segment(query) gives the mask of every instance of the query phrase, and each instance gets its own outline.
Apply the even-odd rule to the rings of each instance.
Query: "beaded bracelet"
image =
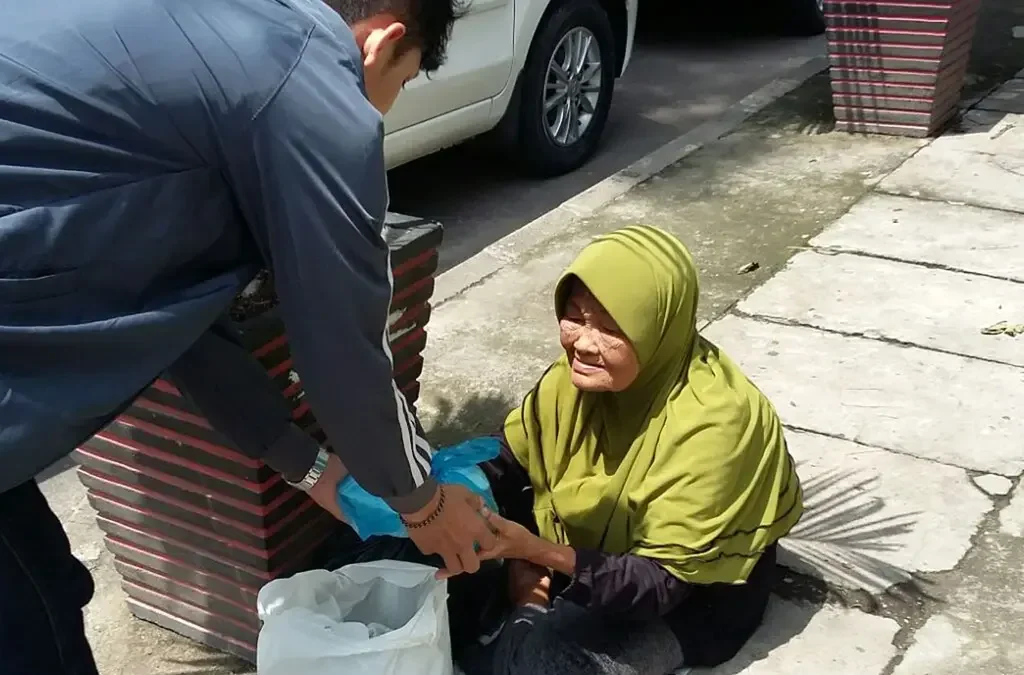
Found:
[[[444,509],[446,498],[444,487],[442,485],[439,489],[439,499],[438,504],[434,511],[425,519],[416,523],[410,523],[403,515],[399,517],[407,529],[419,529],[428,526],[438,518]]]

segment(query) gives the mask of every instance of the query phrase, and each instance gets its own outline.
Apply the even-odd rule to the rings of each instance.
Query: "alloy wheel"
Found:
[[[558,43],[549,62],[545,83],[544,107],[545,127],[551,140],[561,146],[569,146],[579,141],[587,131],[596,113],[602,87],[602,72],[601,51],[596,37],[588,28],[580,26],[568,31]]]

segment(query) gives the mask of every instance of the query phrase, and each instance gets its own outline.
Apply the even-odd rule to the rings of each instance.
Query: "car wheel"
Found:
[[[612,100],[617,60],[613,30],[608,15],[595,0],[565,0],[550,13],[535,36],[524,69],[518,113],[519,120],[517,154],[528,171],[540,176],[555,176],[577,169],[595,152],[606,123]]]
[[[777,3],[778,11],[778,17],[781,29],[785,34],[795,36],[814,36],[823,33],[826,29],[826,21],[824,11],[824,0],[781,0]]]

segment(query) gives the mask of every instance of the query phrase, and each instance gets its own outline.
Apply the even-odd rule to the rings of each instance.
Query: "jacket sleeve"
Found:
[[[670,574],[654,560],[630,554],[612,554],[586,549],[576,549],[576,568],[571,582],[561,594],[562,598],[586,608],[635,620],[648,620],[663,616],[679,606],[686,598],[690,591],[690,586]]]
[[[314,462],[319,446],[317,441],[293,423],[290,409],[285,399],[259,362],[243,347],[237,335],[226,322],[220,322],[210,329],[167,370],[170,379],[213,425],[247,456],[264,461],[287,479],[296,482],[302,479]]]
[[[334,36],[314,28],[299,60],[273,97],[258,109],[246,140],[229,170],[239,204],[271,269],[293,358],[310,404],[332,447],[360,485],[402,513],[416,510],[427,504],[437,488],[429,477],[431,452],[404,397],[393,382],[393,365],[388,342],[388,321],[392,289],[389,250],[381,234],[388,202],[383,146],[384,122],[363,94],[362,64],[353,62],[353,50]]]

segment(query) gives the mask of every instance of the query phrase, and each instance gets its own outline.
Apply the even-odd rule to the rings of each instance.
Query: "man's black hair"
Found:
[[[441,67],[446,61],[448,44],[454,22],[465,12],[461,0],[327,0],[328,4],[334,8],[349,25],[379,14],[390,13],[407,26],[407,34],[402,43],[408,47],[418,47],[421,51],[421,70],[430,73]]]

